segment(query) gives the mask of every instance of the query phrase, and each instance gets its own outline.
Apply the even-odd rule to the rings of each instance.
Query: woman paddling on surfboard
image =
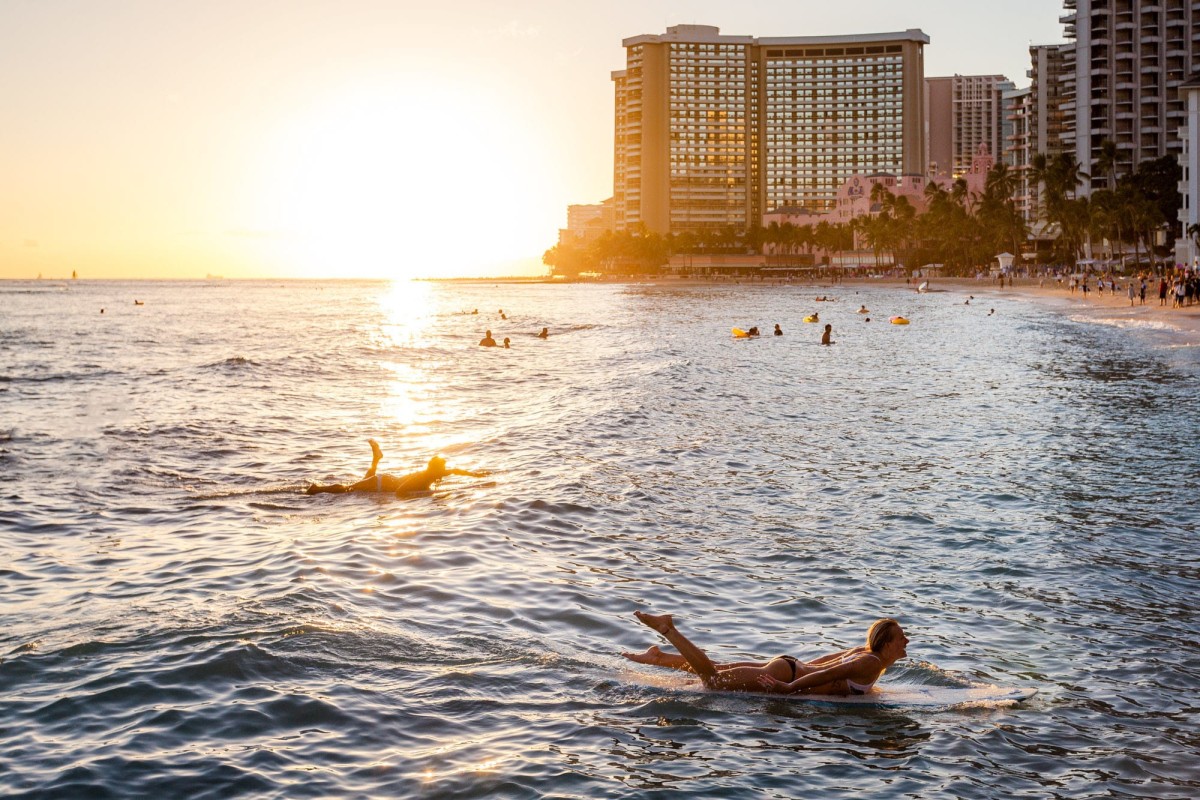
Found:
[[[490,474],[486,471],[471,471],[459,469],[447,469],[445,459],[438,456],[431,457],[426,469],[400,477],[384,473],[377,473],[377,467],[382,457],[382,452],[377,440],[369,439],[373,455],[373,460],[363,479],[353,484],[311,484],[305,492],[310,495],[322,493],[373,492],[385,492],[403,494],[429,490],[434,483],[449,475],[456,475],[474,477],[483,477]]]
[[[716,664],[698,647],[676,630],[671,614],[653,615],[639,611],[634,613],[641,622],[662,635],[679,650],[679,654],[666,653],[654,645],[641,654],[621,653],[634,662],[695,672],[707,688],[737,691],[768,691],[787,694],[794,693],[843,696],[868,693],[884,671],[906,655],[907,638],[898,622],[889,618],[877,620],[868,630],[866,644],[804,662],[790,656],[778,656],[767,661],[747,661]]]

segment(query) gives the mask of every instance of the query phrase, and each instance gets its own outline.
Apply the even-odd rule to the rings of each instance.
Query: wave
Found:
[[[200,369],[232,369],[261,366],[260,363],[248,358],[241,356],[234,356],[223,360],[202,365]]]

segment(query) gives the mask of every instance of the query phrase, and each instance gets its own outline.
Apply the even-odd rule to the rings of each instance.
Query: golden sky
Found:
[[[612,71],[624,67],[621,39],[686,23],[718,25],[724,34],[767,36],[827,35],[922,28],[933,40],[926,50],[926,75],[1002,73],[1024,86],[1028,44],[1062,41],[1056,0],[863,1],[845,4],[797,0],[726,2],[496,0],[236,0],[0,0],[0,278],[64,277],[77,270],[81,278],[387,277],[542,274],[541,253],[555,242],[569,203],[596,203],[612,194]]]

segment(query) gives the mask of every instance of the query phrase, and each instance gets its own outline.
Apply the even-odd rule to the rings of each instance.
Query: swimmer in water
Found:
[[[759,336],[760,334],[759,330],[756,326],[754,327],[750,327],[746,334],[749,336]]]
[[[488,475],[488,471],[473,471],[458,469],[447,469],[445,459],[439,456],[432,457],[424,470],[403,476],[396,476],[376,471],[382,456],[381,448],[375,439],[369,439],[373,457],[372,462],[363,479],[353,484],[311,484],[306,490],[306,494],[362,492],[387,492],[401,495],[421,491],[428,491],[434,483],[450,475],[481,477]]]
[[[510,344],[510,339],[509,337],[505,337],[503,341],[503,345],[504,349],[511,349]]]
[[[538,335],[538,338],[547,339],[549,335],[547,327],[544,327]]]
[[[783,332],[778,322],[774,327],[774,336],[782,336]]]
[[[909,642],[898,622],[891,618],[880,619],[871,625],[866,635],[866,644],[826,655],[806,662],[789,655],[777,656],[768,660],[714,663],[705,652],[677,631],[670,614],[654,615],[639,611],[634,614],[642,623],[666,638],[678,650],[679,654],[664,652],[656,645],[641,653],[621,653],[625,658],[638,663],[692,672],[698,675],[706,688],[737,691],[767,691],[786,694],[813,694],[842,696],[868,694],[887,668],[906,656],[906,646]]]
[[[858,309],[857,313],[864,314],[870,313],[869,312],[865,305],[860,305],[860,309]]]
[[[821,339],[821,345],[831,345],[832,343],[831,338],[832,324],[826,324]]]
[[[497,343],[493,337],[490,329],[486,331],[484,338],[479,341],[479,346],[484,347],[496,347]]]

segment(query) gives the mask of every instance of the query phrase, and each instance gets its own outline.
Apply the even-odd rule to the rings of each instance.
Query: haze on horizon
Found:
[[[441,4],[379,0],[162,3],[151,0],[9,0],[0,10],[0,278],[109,278],[298,277],[444,277],[545,274],[540,255],[555,242],[569,203],[596,203],[612,194],[612,71],[625,66],[621,39],[686,23],[716,25],[726,34],[769,36],[827,35],[921,29],[932,38],[925,50],[926,75],[1001,73],[1025,87],[1029,44],[1062,41],[1059,0],[889,2],[868,0],[852,4],[773,0],[751,4],[638,0],[574,4],[528,0],[500,4],[471,0]]]

